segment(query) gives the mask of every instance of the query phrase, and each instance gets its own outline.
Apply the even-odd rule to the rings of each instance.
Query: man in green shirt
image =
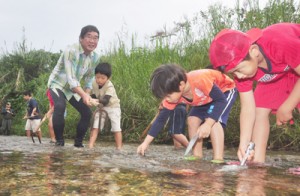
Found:
[[[67,47],[67,48],[61,55],[48,80],[48,88],[50,89],[50,93],[54,103],[53,122],[53,126],[55,134],[57,146],[64,146],[64,139],[63,135],[64,127],[64,113],[66,106],[66,100],[80,113],[81,117],[78,123],[76,136],[74,146],[77,147],[83,147],[82,142],[88,128],[92,113],[89,107],[91,104],[91,98],[89,94],[92,87],[92,82],[94,78],[94,70],[96,65],[99,60],[99,55],[94,52],[98,44],[99,36],[99,31],[95,26],[87,25],[81,29],[81,32],[79,38],[79,43]],[[80,86],[84,83],[84,87]]]

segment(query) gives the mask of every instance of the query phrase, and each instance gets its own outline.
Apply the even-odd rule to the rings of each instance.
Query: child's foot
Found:
[[[54,140],[50,140],[51,145],[52,144],[55,144],[57,142]]]
[[[185,147],[181,145],[179,146],[174,146],[174,150],[179,150],[185,148]]]
[[[193,156],[185,156],[184,159],[187,160],[192,161],[199,160],[203,157],[197,156],[191,155]]]
[[[122,149],[122,147],[116,147],[116,150],[121,151]]]
[[[221,159],[214,159],[210,161],[213,163],[220,164],[225,163],[225,161]]]

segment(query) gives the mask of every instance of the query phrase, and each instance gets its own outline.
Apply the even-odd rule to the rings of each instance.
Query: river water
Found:
[[[233,165],[211,163],[212,150],[204,150],[204,160],[186,160],[183,156],[185,149],[175,150],[171,145],[151,145],[145,156],[136,155],[137,144],[124,144],[123,151],[116,151],[113,143],[109,143],[97,141],[96,147],[92,150],[85,148],[78,149],[73,147],[73,141],[66,141],[65,147],[57,147],[50,143],[48,138],[42,138],[42,144],[34,143],[25,137],[17,136],[0,136],[0,195],[169,195],[296,195],[300,195],[300,174],[290,172],[289,168],[300,168],[300,157],[299,152],[268,152],[266,165],[251,165],[244,167]],[[236,161],[236,149],[226,149],[224,158],[229,161]]]

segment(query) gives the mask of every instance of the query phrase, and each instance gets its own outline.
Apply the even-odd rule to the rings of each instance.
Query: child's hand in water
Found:
[[[246,152],[248,145],[243,145],[239,144],[241,145],[239,146],[237,154],[240,161],[242,161],[243,157],[246,156]],[[247,159],[247,161],[252,161],[254,158],[255,150],[253,150],[255,149],[251,150],[249,155]]]
[[[148,143],[147,145],[144,141],[139,147],[138,145],[137,152],[137,153],[143,155],[144,157],[145,153],[145,152],[148,148]]]

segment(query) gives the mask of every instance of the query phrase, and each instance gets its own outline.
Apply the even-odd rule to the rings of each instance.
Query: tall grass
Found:
[[[174,63],[182,65],[188,71],[203,68],[209,64],[208,53],[209,45],[214,35],[224,28],[232,28],[245,31],[253,27],[258,27],[263,28],[269,25],[280,22],[291,22],[300,23],[300,18],[299,3],[292,0],[270,0],[265,7],[260,8],[258,0],[241,1],[237,0],[235,8],[228,8],[220,4],[216,4],[209,7],[207,11],[200,11],[191,19],[187,19],[182,23],[176,23],[171,32],[161,32],[152,37],[152,47],[136,47],[134,43],[132,49],[127,48],[121,39],[118,46],[108,52],[104,59],[113,64],[113,73],[112,80],[115,85],[121,100],[122,112],[122,124],[124,131],[126,140],[131,141],[137,141],[137,138],[152,119],[157,111],[158,105],[160,100],[156,100],[152,95],[149,89],[149,82],[150,76],[154,69],[161,64],[166,63]],[[226,144],[236,146],[239,142],[239,101],[237,101],[232,110],[228,125],[226,132]],[[281,142],[282,147],[284,142],[291,143],[289,147],[299,147],[299,143],[296,144],[300,137],[299,131],[294,131],[299,128],[297,121],[294,126],[287,129],[290,131],[284,131],[289,134],[284,136],[287,141]],[[272,134],[270,142],[280,143],[278,134]],[[165,131],[157,141],[164,141],[167,136]],[[279,130],[276,126],[272,126],[272,132]],[[176,36],[175,42],[171,40],[171,36]]]

